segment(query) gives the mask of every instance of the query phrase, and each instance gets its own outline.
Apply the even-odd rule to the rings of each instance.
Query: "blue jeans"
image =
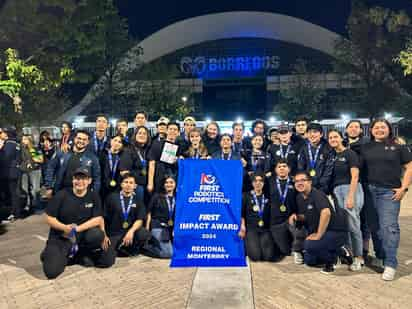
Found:
[[[161,258],[168,258],[172,257],[173,253],[173,249],[172,242],[170,241],[162,241],[161,238],[162,228],[153,228],[151,231],[153,237],[157,239],[159,241],[160,245],[160,250],[156,250],[155,255],[156,255]]]
[[[397,257],[397,251],[399,246],[400,238],[399,216],[400,208],[400,202],[392,200],[393,192],[391,189],[369,185],[369,189],[372,197],[373,205],[376,210],[379,225],[377,231],[372,231],[373,236],[378,240],[374,242],[376,257],[384,260],[384,265],[389,267],[396,268],[398,264]]]
[[[360,213],[364,203],[364,195],[361,184],[358,183],[354,198],[354,204],[352,209],[345,207],[347,200],[348,193],[351,185],[345,184],[344,185],[340,185],[334,188],[333,192],[337,203],[337,206],[345,210],[347,215],[348,231],[347,239],[345,244],[349,246],[352,250],[354,256],[362,256],[363,250],[363,244],[361,228]]]

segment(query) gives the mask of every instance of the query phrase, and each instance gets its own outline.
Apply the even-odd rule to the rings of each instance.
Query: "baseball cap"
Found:
[[[185,123],[188,122],[196,122],[195,118],[191,116],[186,116],[188,117],[185,117],[183,122]]]
[[[322,124],[312,122],[312,123],[309,124],[307,128],[307,132],[311,130],[317,131],[323,133],[323,129],[321,125]]]
[[[278,132],[282,134],[283,133],[288,133],[290,130],[288,126],[288,125],[283,124],[278,127]]]
[[[78,168],[74,171],[73,176],[80,175],[82,175],[88,177],[90,177],[90,174],[88,169],[86,168]]]
[[[157,122],[157,125],[162,125],[160,124],[167,125],[168,125],[170,121],[167,117],[163,117],[163,116],[159,118]]]

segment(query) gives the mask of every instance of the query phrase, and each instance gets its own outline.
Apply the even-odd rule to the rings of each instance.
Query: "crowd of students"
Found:
[[[24,135],[19,146],[13,129],[7,128],[0,130],[0,164],[1,198],[11,209],[10,220],[19,218],[24,210],[15,194],[21,180],[27,184],[24,188],[33,197],[39,189],[41,197],[48,202],[45,212],[50,229],[49,238],[41,257],[45,274],[49,278],[56,278],[69,263],[79,263],[86,266],[110,267],[118,256],[131,256],[142,253],[155,257],[170,258],[173,252],[173,234],[176,187],[179,160],[192,159],[240,160],[244,168],[242,210],[239,237],[245,239],[246,252],[251,260],[277,261],[288,255],[293,255],[295,263],[312,266],[321,265],[323,274],[332,273],[339,262],[346,263],[351,271],[360,271],[368,258],[369,238],[373,240],[374,256],[369,262],[383,269],[382,280],[394,280],[396,272],[400,230],[398,221],[400,204],[412,180],[412,154],[408,146],[394,136],[391,124],[386,119],[376,119],[370,125],[370,138],[366,138],[360,121],[349,120],[344,133],[334,129],[325,132],[321,124],[310,122],[305,118],[297,119],[293,128],[285,125],[268,129],[265,121],[257,119],[252,126],[252,136],[246,136],[243,123],[232,123],[232,134],[221,134],[218,122],[210,122],[203,128],[198,128],[194,117],[185,117],[182,129],[178,123],[162,117],[156,122],[156,134],[152,135],[147,126],[147,113],[137,111],[133,128],[129,129],[127,120],[117,120],[115,136],[107,136],[109,124],[107,116],[97,115],[94,133],[79,129],[73,130],[71,124],[65,121],[61,126],[62,135],[59,141],[52,140],[48,132],[42,132],[38,147],[34,147],[32,136]],[[28,203],[34,203],[37,199],[31,198]]]

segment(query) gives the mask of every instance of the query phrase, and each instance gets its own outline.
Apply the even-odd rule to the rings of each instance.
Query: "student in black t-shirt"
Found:
[[[173,240],[173,230],[175,214],[176,198],[175,194],[176,182],[172,176],[166,176],[163,187],[164,191],[163,193],[155,193],[152,198],[149,205],[146,225],[146,229],[151,231],[153,237],[160,243],[160,247],[150,246],[149,250],[152,256],[162,258],[170,258],[173,253],[172,238]]]
[[[274,245],[269,228],[270,226],[270,206],[269,201],[264,195],[263,191],[265,176],[261,173],[252,175],[252,182],[253,190],[250,191],[243,194],[242,203],[242,213],[241,226],[238,237],[245,238],[247,254],[252,261],[272,261],[274,257]]]
[[[234,122],[232,125],[232,135],[233,147],[232,145],[233,151],[234,151],[238,153],[242,156],[246,150],[247,148],[246,142],[244,138],[244,132],[245,128],[243,122]]]
[[[207,149],[202,140],[201,130],[199,128],[195,128],[190,131],[190,132],[188,136],[189,140],[189,144],[186,151],[183,154],[183,158],[190,159],[207,159],[208,155]]]
[[[47,222],[50,227],[49,238],[45,248],[41,255],[41,259],[43,266],[43,270],[47,278],[52,279],[57,277],[62,273],[69,262],[78,262],[86,266],[109,267],[112,265],[107,255],[103,250],[99,250],[104,239],[104,233],[100,227],[103,220],[101,203],[97,192],[89,191],[88,189],[91,183],[91,178],[88,170],[84,168],[79,168],[73,174],[73,188],[63,189],[56,194],[49,203],[46,209]]]
[[[135,177],[128,173],[122,176],[121,185],[121,191],[112,193],[106,198],[104,209],[104,228],[107,235],[103,243],[103,249],[107,251],[113,264],[118,253],[122,255],[137,255],[144,244],[150,237],[150,233],[142,226],[146,215],[145,207],[140,200],[136,199],[135,190],[137,186]]]
[[[395,143],[392,127],[386,119],[377,119],[372,122],[370,128],[371,138],[371,142],[361,146],[361,154],[364,165],[363,167],[374,207],[378,217],[379,226],[378,231],[372,231],[374,240],[374,246],[376,257],[375,264],[382,266],[383,259],[384,272],[382,276],[383,280],[390,281],[394,279],[398,262],[397,259],[397,253],[400,238],[399,217],[400,203],[402,199],[407,191],[412,179],[412,154],[408,148]]]
[[[264,137],[261,135],[256,135],[251,138],[250,142],[253,148],[245,150],[243,154],[244,158],[242,161],[244,160],[248,163],[245,168],[246,173],[244,174],[243,185],[243,190],[244,192],[252,190],[251,178],[250,178],[253,174],[258,173],[264,173],[269,163],[268,164],[269,159],[265,151],[263,151]]]
[[[360,214],[364,201],[364,196],[362,188],[359,182],[359,170],[360,164],[358,155],[353,150],[346,148],[343,144],[343,135],[338,131],[333,129],[328,132],[328,141],[334,152],[334,169],[332,177],[332,187],[333,193],[337,206],[345,210],[347,215],[349,232],[346,244],[352,251],[355,258],[350,268],[353,271],[360,271],[364,263],[362,252],[363,247],[362,234],[360,228]]]
[[[246,162],[245,160],[241,158],[240,154],[238,152],[234,152],[232,148],[232,136],[226,133],[222,135],[221,134],[220,143],[220,150],[219,150],[212,154],[212,158],[214,159],[229,160],[242,160],[243,165],[246,166]]]
[[[102,176],[101,185],[101,194],[102,200],[105,200],[108,195],[112,192],[119,191],[120,187],[120,161],[123,161],[125,158],[125,153],[123,150],[124,146],[123,142],[123,138],[120,134],[115,136],[110,139],[110,148],[102,151],[100,158],[101,172]]]
[[[100,156],[104,150],[110,147],[110,139],[106,134],[107,129],[109,125],[108,117],[102,114],[101,114],[96,116],[95,132],[93,134],[90,142],[88,146],[88,151],[94,153],[97,157],[101,157]]]
[[[341,247],[345,243],[346,231],[345,214],[337,208],[333,208],[325,194],[321,191],[312,187],[312,179],[308,172],[298,172],[295,176],[295,188],[298,193],[296,200],[297,202],[297,213],[291,215],[290,222],[298,223],[303,225],[308,235],[301,245],[301,249],[304,249],[304,264],[312,266],[314,265],[325,264],[321,272],[327,274],[333,272],[337,257]],[[298,248],[298,243],[295,247]]]
[[[217,122],[213,121],[209,123],[205,126],[204,132],[205,132],[202,139],[207,149],[209,154],[212,154],[218,151],[220,147],[219,148],[220,138],[220,128]]]
[[[292,237],[288,220],[291,215],[296,213],[296,193],[292,179],[289,176],[289,167],[286,159],[279,159],[276,164],[273,174],[268,180],[270,207],[270,230],[275,244],[275,248],[279,257],[285,256],[290,254],[291,250]]]
[[[170,122],[167,127],[167,138],[159,143],[153,143],[147,155],[147,159],[149,163],[147,188],[148,192],[160,192],[164,189],[162,185],[165,175],[172,175],[173,177],[177,177],[177,160],[181,153],[181,149],[176,141],[180,131],[180,127],[178,123],[174,122]],[[165,147],[173,149],[171,154],[170,151],[166,151]]]

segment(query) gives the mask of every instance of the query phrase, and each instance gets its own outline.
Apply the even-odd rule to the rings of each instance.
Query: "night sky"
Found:
[[[175,22],[192,17],[213,13],[231,11],[259,11],[279,13],[303,19],[341,34],[345,34],[345,26],[347,18],[350,12],[351,1],[347,0],[255,0],[209,0],[205,1],[197,0],[152,0],[148,1],[134,0],[116,0],[122,15],[128,18],[131,33],[139,39],[143,39],[149,35]],[[374,1],[364,1],[371,4],[378,5],[395,9],[403,9],[408,11],[412,16],[412,0],[376,0]]]

